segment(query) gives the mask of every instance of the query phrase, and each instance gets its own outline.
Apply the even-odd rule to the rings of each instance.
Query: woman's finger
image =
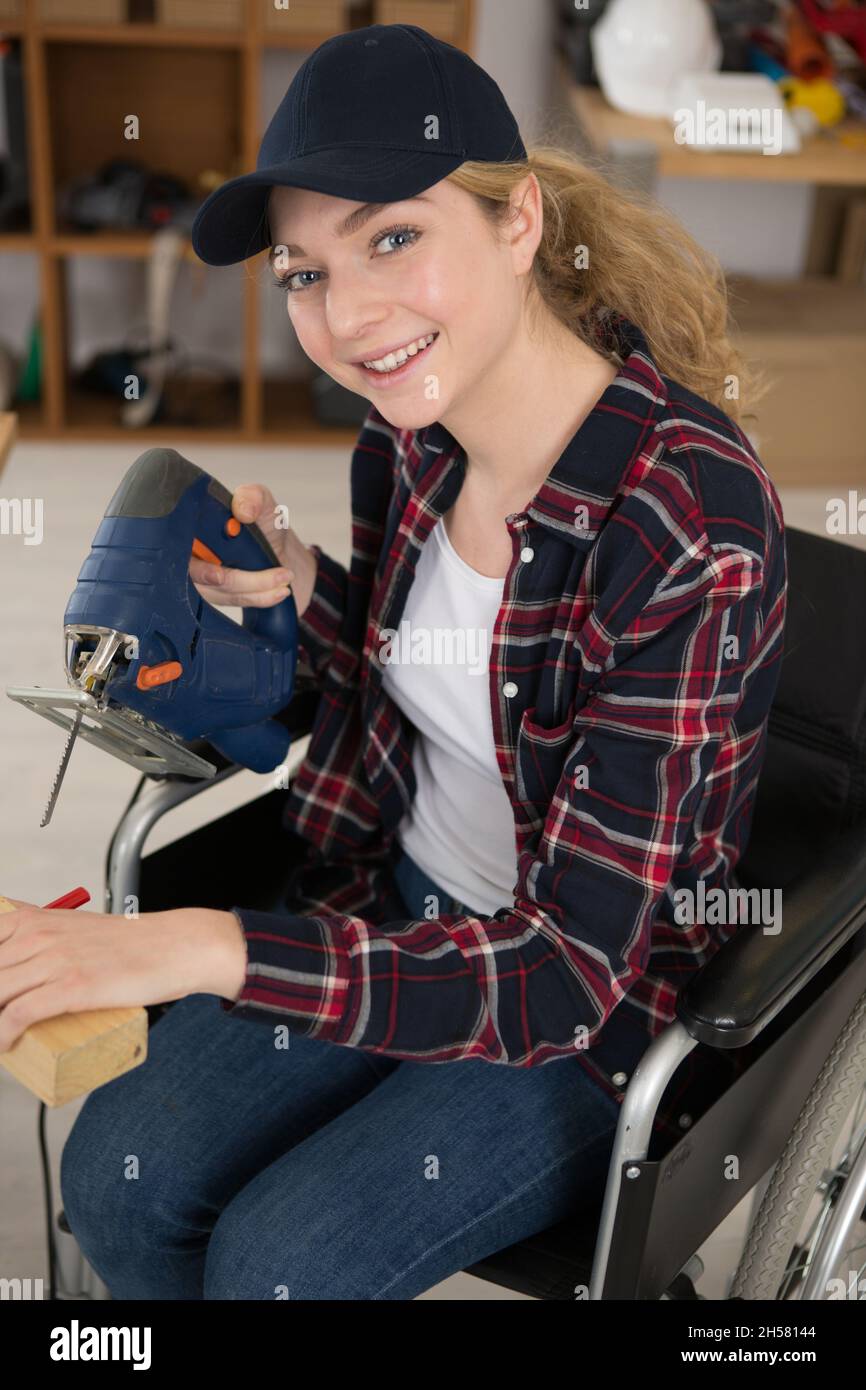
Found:
[[[240,607],[270,606],[285,599],[291,591],[291,585],[283,585],[263,592],[233,593],[229,595],[222,589],[209,589],[205,586],[194,585],[205,601],[215,606]]]
[[[294,575],[290,569],[280,566],[254,571],[214,565],[208,562],[191,558],[189,565],[189,573],[193,581],[208,587],[233,594],[261,591],[273,588],[280,584],[292,582]]]
[[[23,1033],[35,1023],[45,1019],[57,1017],[69,1011],[72,1003],[70,992],[55,982],[48,982],[15,997],[0,1012],[0,1053],[8,1051]]]
[[[42,953],[32,951],[30,955],[5,964],[0,974],[0,1009],[6,1008],[10,1001],[43,984],[51,977],[51,971]]]
[[[246,484],[238,487],[232,497],[232,511],[236,518],[242,521],[249,522],[259,517],[264,507],[266,489],[260,484]]]

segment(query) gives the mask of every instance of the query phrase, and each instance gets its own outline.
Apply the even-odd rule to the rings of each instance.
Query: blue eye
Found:
[[[421,234],[419,230],[406,226],[397,226],[377,234],[372,240],[370,245],[378,248],[379,245],[394,236],[408,236],[413,239],[408,244],[413,244]],[[406,248],[399,246],[393,249],[398,251]]]
[[[291,286],[291,282],[296,276],[303,275],[314,275],[319,272],[305,271],[296,271],[274,281],[275,287],[281,290],[285,293],[297,293],[299,291]],[[305,285],[300,289],[309,288],[309,285]]]
[[[380,259],[387,255],[394,255],[414,244],[422,233],[419,229],[404,225],[399,225],[384,230],[376,234],[369,243],[370,249],[374,249],[392,237],[401,236],[412,238],[406,244],[393,247],[388,253],[378,253]],[[292,281],[300,276],[320,276],[320,271],[296,270],[280,278],[275,279],[272,283],[285,294],[297,294],[313,287],[318,281],[293,287]]]

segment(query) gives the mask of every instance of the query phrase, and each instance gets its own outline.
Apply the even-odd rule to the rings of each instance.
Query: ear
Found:
[[[513,211],[508,224],[508,230],[515,273],[519,275],[526,274],[531,269],[543,230],[543,202],[540,185],[535,174],[530,172],[513,190],[510,199]]]

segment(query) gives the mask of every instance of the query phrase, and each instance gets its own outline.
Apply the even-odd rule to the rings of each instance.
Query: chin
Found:
[[[384,399],[367,398],[382,417],[395,428],[406,430],[419,430],[428,426],[440,419],[443,407],[441,400],[435,400],[419,402],[390,400],[383,391]]]

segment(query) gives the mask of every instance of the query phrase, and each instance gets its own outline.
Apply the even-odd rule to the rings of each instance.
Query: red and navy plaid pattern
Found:
[[[413,799],[412,727],[383,690],[379,633],[398,626],[421,548],[460,490],[466,455],[442,423],[417,431],[396,429],[371,407],[352,459],[352,557],[348,570],[320,551],[315,593],[303,617],[298,692],[314,686],[321,694],[309,749],[288,796],[285,821],[309,846],[307,860],[288,887],[286,914],[235,907],[249,951],[245,984],[229,1012],[283,1023],[297,1033],[421,1063],[474,1059],[530,1067],[577,1054],[607,1092],[619,1098],[648,1042],[674,1018],[677,991],[738,927],[676,922],[675,890],[733,886],[731,871],[746,845],[780,663],[787,579],[779,497],[743,432],[724,412],[658,372],[642,332],[618,315],[608,325],[623,364],[526,509],[507,518],[514,551],[492,640],[489,687],[497,761],[514,813],[519,872],[512,900],[492,916],[452,915],[407,922],[388,865],[397,826]],[[686,1059],[666,1092],[656,1128],[678,1138],[683,1105],[700,1103],[699,1048]]]

